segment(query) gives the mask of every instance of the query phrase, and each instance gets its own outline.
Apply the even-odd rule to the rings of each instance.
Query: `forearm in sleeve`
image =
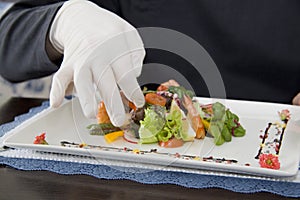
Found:
[[[18,82],[31,79],[38,78],[49,75],[58,70],[60,60],[58,56],[54,54],[54,59],[56,59],[56,63],[52,60],[49,59],[49,53],[52,54],[50,44],[46,42],[47,40],[47,33],[54,17],[57,11],[64,2],[46,1],[41,0],[39,1],[28,1],[31,3],[24,3],[15,4],[3,17],[0,22],[0,75],[11,82]],[[45,50],[47,45],[48,51]]]

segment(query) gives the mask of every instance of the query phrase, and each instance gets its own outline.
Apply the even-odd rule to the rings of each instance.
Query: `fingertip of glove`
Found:
[[[55,103],[53,103],[50,99],[50,107],[53,108],[57,108],[59,106]]]
[[[144,96],[143,98],[139,98],[134,100],[134,103],[136,107],[140,108],[144,106],[145,102]]]
[[[56,98],[51,95],[50,96],[50,102],[49,100],[50,107],[55,108],[59,107],[61,103],[60,102],[62,101],[60,101]]]
[[[137,106],[139,108],[144,106],[145,102],[145,99],[143,94],[141,90],[140,89],[139,87],[137,90],[135,90],[132,96],[132,100],[136,107]]]

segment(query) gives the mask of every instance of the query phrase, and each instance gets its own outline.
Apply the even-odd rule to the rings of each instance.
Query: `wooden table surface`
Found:
[[[218,199],[222,200],[227,199],[251,199],[256,200],[275,199],[289,199],[269,193],[265,193],[243,194],[217,188],[201,189],[190,189],[183,187],[169,184],[159,185],[152,185],[142,184],[127,180],[106,180],[84,175],[62,175],[46,171],[25,171],[14,169],[8,166],[0,165],[0,200],[11,200],[20,199],[24,200],[57,199],[112,199],[116,200],[121,199],[128,199],[132,200],[139,199],[143,200],[150,199],[198,199]],[[23,113],[27,113],[31,107],[39,106],[46,99],[12,98],[5,100],[0,95],[0,125],[14,120],[14,117]]]

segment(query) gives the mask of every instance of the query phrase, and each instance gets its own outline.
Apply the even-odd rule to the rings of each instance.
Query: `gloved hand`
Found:
[[[299,105],[300,107],[300,91],[293,99],[292,103],[295,105]]]
[[[122,102],[119,89],[120,88],[128,99],[134,103],[138,108],[144,105],[144,98],[136,78],[140,75],[143,61],[145,54],[143,43],[136,29],[131,25],[116,15],[88,1],[82,0],[72,0],[63,4],[54,19],[49,32],[49,39],[55,49],[64,55],[63,61],[58,71],[54,74],[50,96],[50,106],[57,107],[62,103],[66,90],[71,83],[74,82],[75,89],[84,113],[88,117],[96,117],[97,109],[96,93],[98,92],[101,98],[104,102],[108,113],[113,124],[120,127],[125,121],[125,111]]]

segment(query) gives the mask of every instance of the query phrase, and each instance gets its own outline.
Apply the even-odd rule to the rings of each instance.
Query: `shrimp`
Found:
[[[169,86],[180,86],[179,83],[172,79],[169,80],[169,81],[162,83],[161,84],[158,88],[157,90],[159,91],[163,91],[168,90]]]
[[[201,118],[197,110],[194,106],[191,98],[185,95],[183,104],[186,110],[188,111],[187,118],[190,120],[192,127],[196,134],[196,138],[201,139],[203,139],[205,136],[205,128]]]

